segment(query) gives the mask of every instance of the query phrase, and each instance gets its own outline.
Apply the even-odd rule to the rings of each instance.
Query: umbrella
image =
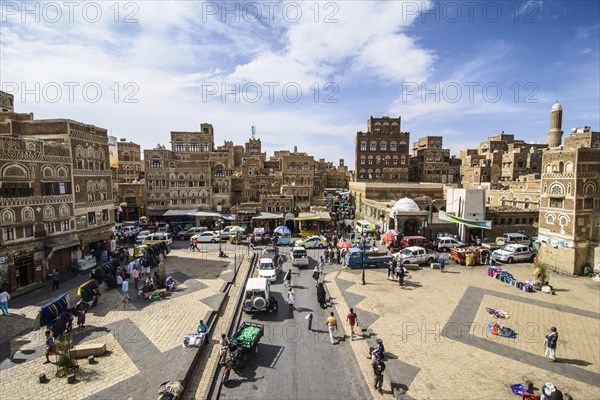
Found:
[[[368,227],[368,229],[375,230],[379,230],[382,228],[379,225],[375,224],[370,224]]]
[[[348,249],[352,247],[352,244],[348,242],[344,241],[340,241],[339,243],[338,241],[337,247],[341,249]]]
[[[273,232],[278,234],[285,235],[291,234],[291,230],[286,226],[277,226],[279,227],[275,228]]]
[[[386,242],[391,242],[395,240],[397,236],[389,232],[387,232],[381,236],[381,241]]]
[[[399,231],[398,231],[394,229],[390,229],[392,230],[388,230],[386,233],[386,234],[389,233],[394,235],[395,236],[399,235]]]
[[[232,228],[230,229],[230,233],[244,233],[245,231],[246,230],[242,227],[237,226],[237,227]]]

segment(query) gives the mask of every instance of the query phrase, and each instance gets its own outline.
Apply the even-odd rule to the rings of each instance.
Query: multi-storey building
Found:
[[[440,136],[426,136],[413,143],[412,156],[409,161],[410,177],[410,181],[434,183],[458,183],[460,180],[460,172],[457,176],[456,160],[460,162],[460,159],[454,159],[452,167],[451,166],[450,149],[443,149],[443,138]]]
[[[463,187],[477,187],[484,183],[490,183],[489,187],[494,188],[503,181],[513,181],[522,174],[540,174],[541,153],[548,145],[527,143],[521,140],[515,140],[514,135],[502,133],[491,137],[480,143],[479,149],[461,149],[461,158],[462,162],[461,171]]]
[[[115,183],[117,187],[116,203],[118,207],[119,213],[117,218],[120,222],[127,221],[135,221],[145,215],[146,189],[144,178],[144,164],[141,158],[141,152],[140,145],[121,138],[117,145],[117,155],[118,159],[116,168]]]
[[[379,118],[369,117],[367,132],[357,132],[355,142],[355,181],[371,181],[386,182],[409,181],[409,169],[408,165],[410,132],[401,132],[401,118],[391,118],[386,116]]]
[[[294,196],[296,206],[306,210],[310,207],[311,202],[314,195],[315,168],[316,164],[314,157],[302,152],[298,152],[295,146],[293,152],[285,150],[275,152],[272,160],[277,160],[279,164],[279,168],[282,178],[281,194],[290,195]]]
[[[0,250],[0,279],[13,290],[45,279],[49,271],[55,268],[66,274],[82,255],[94,250],[101,250],[112,234],[111,229],[114,222],[114,204],[112,196],[112,173],[108,164],[108,147],[107,130],[67,119],[34,120],[32,114],[23,114],[8,111],[0,113],[0,171],[2,175],[0,182],[0,221],[2,225],[2,234]]]
[[[543,170],[541,178],[540,220],[539,237],[542,242],[539,252],[539,260],[555,269],[572,274],[581,274],[585,264],[595,265],[600,259],[600,132],[592,132],[589,127],[579,128],[564,140],[564,145],[561,146],[562,134],[561,124],[562,116],[562,107],[557,103],[552,107],[551,126],[548,136],[548,142],[552,147],[544,152],[542,161]]]
[[[147,214],[152,217],[160,217],[169,209],[179,210],[192,209],[214,210],[221,211],[230,208],[231,178],[231,172],[234,166],[234,154],[236,150],[231,142],[227,143],[217,149],[214,148],[214,132],[211,124],[202,123],[199,132],[171,132],[171,149],[159,145],[153,149],[144,151],[147,200]]]

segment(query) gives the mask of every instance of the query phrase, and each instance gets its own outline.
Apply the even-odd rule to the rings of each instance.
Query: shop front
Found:
[[[45,247],[46,258],[48,263],[48,271],[51,272],[55,269],[64,275],[69,272],[73,263],[77,257],[73,256],[73,252],[81,245],[80,241],[75,239],[70,239],[49,244],[48,243]]]

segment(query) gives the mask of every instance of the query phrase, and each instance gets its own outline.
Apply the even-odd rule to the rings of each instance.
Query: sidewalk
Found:
[[[377,336],[384,341],[388,356],[385,389],[391,395],[390,384],[394,386],[395,394],[401,386],[407,391],[406,395],[418,399],[512,398],[509,385],[530,380],[539,388],[546,382],[552,382],[562,391],[570,394],[575,398],[600,398],[600,290],[586,285],[586,278],[576,278],[552,274],[551,281],[558,293],[554,296],[541,293],[527,293],[487,276],[484,267],[467,268],[452,264],[446,274],[427,268],[411,272],[412,277],[402,290],[396,282],[387,281],[387,270],[366,270],[366,286],[359,285],[361,270],[344,269],[334,275],[327,285],[339,315],[344,316],[352,306],[359,318],[364,319],[375,336],[367,339],[350,342],[366,381],[372,386],[373,373],[367,355],[369,346]],[[486,306],[501,309],[510,313],[510,319],[497,321],[515,329],[518,334],[517,339],[500,338],[487,333],[486,325],[494,320],[485,310]],[[548,334],[550,326],[556,326],[559,334],[556,363],[548,362],[543,353],[544,335]],[[527,280],[533,269],[529,264],[505,266],[519,280]],[[348,334],[348,324],[341,324]],[[382,397],[377,393],[372,393],[375,398]]]

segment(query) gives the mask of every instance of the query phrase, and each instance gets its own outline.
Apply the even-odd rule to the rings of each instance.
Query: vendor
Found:
[[[201,320],[200,321],[197,327],[197,334],[204,333],[208,332],[208,326],[203,322],[205,321]]]

